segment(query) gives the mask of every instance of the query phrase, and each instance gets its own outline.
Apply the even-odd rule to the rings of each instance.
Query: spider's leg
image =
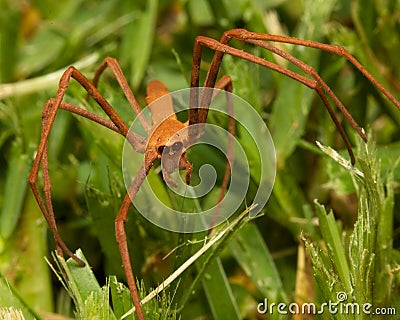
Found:
[[[190,99],[189,103],[190,107],[189,112],[189,123],[188,140],[194,142],[202,135],[202,126],[191,126],[194,124],[200,124],[205,123],[208,113],[208,106],[210,105],[212,98],[212,91],[208,90],[204,90],[200,93],[199,89],[200,71],[202,56],[203,43],[201,41],[197,41],[198,37],[197,37],[195,42],[192,61],[191,77],[190,84],[191,88],[190,93]],[[223,53],[217,50],[215,50],[213,61],[208,71],[206,79],[211,79],[205,82],[204,87],[208,87],[210,88],[214,87],[220,66],[223,57]]]
[[[108,66],[113,73],[130,105],[135,113],[139,118],[139,120],[147,133],[151,131],[152,126],[148,122],[141,112],[142,111],[128,83],[118,62],[115,58],[110,57],[106,57],[96,70],[92,83],[96,87],[97,87],[100,77]]]
[[[104,119],[104,118],[94,113],[71,104],[66,102],[62,101],[60,105],[60,109],[62,109],[86,118],[99,124],[115,132],[120,134],[120,132],[116,126],[112,121]],[[144,153],[145,151],[145,146],[147,142],[146,138],[134,132],[129,130],[126,138],[137,152]],[[54,103],[55,99],[52,98],[48,101]]]
[[[238,49],[231,47],[225,43],[229,43],[229,37],[224,34],[220,42],[210,38],[200,36],[196,38],[194,53],[201,56],[202,47],[205,46],[216,51],[205,81],[205,86],[210,87],[214,86],[217,74],[224,54],[228,54],[260,65],[272,70],[276,71],[295,80],[316,91],[327,108],[346,144],[353,165],[355,160],[349,141],[343,130],[332,109],[329,102],[324,95],[324,90],[338,105],[352,125],[361,137],[366,141],[366,136],[344,106],[322,79],[318,76],[310,79],[288,69],[276,64]],[[205,107],[209,102],[210,97],[206,96],[205,98],[201,97],[199,102],[197,97],[191,97],[191,105],[197,106],[200,102],[200,107]],[[198,82],[198,75],[195,66],[192,67],[192,83]],[[301,62],[301,66],[306,73],[310,74],[311,67]],[[290,56],[291,63],[297,59],[286,53],[286,57]],[[200,117],[197,112],[193,118],[197,121]],[[188,133],[195,137],[197,132]],[[195,109],[191,113],[196,113]],[[276,50],[280,50],[274,47]]]
[[[270,44],[260,40],[247,39],[243,40],[245,41],[263,48],[273,53],[278,55],[287,60],[296,66],[316,80],[316,87],[313,89],[320,93],[326,92],[338,107],[361,137],[366,141],[367,139],[364,132],[362,131],[360,127],[337,96],[335,94],[326,83],[313,68],[305,63],[284,51]],[[335,117],[334,121],[336,124],[336,116],[330,112],[332,118]],[[338,127],[339,131],[343,131],[342,129]],[[318,87],[319,87],[324,90],[319,90]]]
[[[134,305],[137,313],[138,319],[144,320],[143,313],[141,307],[134,276],[130,260],[125,229],[125,223],[127,219],[129,209],[135,196],[146,177],[154,162],[157,157],[157,153],[146,153],[144,161],[132,182],[125,197],[115,220],[115,227],[116,237],[125,273],[127,278],[127,282],[130,290]]]
[[[71,252],[65,245],[57,231],[51,199],[51,185],[48,168],[48,163],[47,148],[49,136],[57,113],[60,108],[82,115],[115,131],[123,135],[131,138],[130,142],[140,150],[144,150],[143,142],[139,137],[131,134],[127,126],[105,99],[91,83],[77,70],[73,67],[69,67],[61,77],[58,90],[55,98],[48,101],[45,106],[42,115],[42,128],[41,137],[37,151],[28,180],[34,195],[43,214],[48,223],[56,243],[59,253],[63,251],[81,265],[85,264]],[[92,113],[62,101],[71,79],[73,78],[86,89],[86,90],[97,102],[110,118],[111,122],[101,118]],[[44,187],[44,202],[37,188],[38,174],[42,164]]]
[[[42,118],[42,139],[45,143],[41,143],[32,167],[28,180],[36,200],[51,231],[56,244],[57,251],[60,256],[62,256],[64,252],[70,257],[76,261],[79,265],[84,266],[85,264],[82,260],[77,257],[70,251],[61,238],[58,232],[51,200],[51,186],[48,165],[48,146],[47,139],[43,139],[44,133],[49,126],[50,120],[54,121],[53,113],[49,113],[53,108],[53,101],[49,99],[44,108]],[[44,196],[45,200],[44,202],[39,193],[37,186],[38,174],[41,163],[42,166],[44,185]]]
[[[228,133],[229,131],[228,140],[227,153],[226,155],[227,159],[224,176],[222,181],[220,193],[218,197],[216,209],[210,226],[209,233],[213,229],[219,214],[220,208],[220,204],[226,192],[234,160],[234,142],[233,138],[235,134],[234,111],[232,96],[233,87],[231,78],[228,76],[222,76],[215,85],[215,89],[221,89],[226,91],[226,95],[228,112]]]
[[[278,72],[291,78],[311,88],[314,88],[316,81],[305,77],[276,64],[238,49],[231,47],[227,44],[230,39],[224,35],[220,41],[211,38],[200,36],[196,37],[194,46],[192,66],[191,79],[190,107],[189,114],[190,124],[204,123],[207,116],[207,109],[212,97],[208,94],[200,95],[199,90],[200,66],[203,47],[207,47],[215,52],[214,56],[209,69],[203,86],[211,88],[215,86],[216,80],[224,54],[227,54],[255,63]],[[196,126],[189,131],[189,137],[195,140],[199,133]],[[202,109],[206,110],[204,113]]]
[[[198,67],[197,63],[201,62],[201,46],[196,46],[194,56],[192,70],[192,85],[190,95],[190,103],[188,136],[189,144],[195,141],[202,135],[203,128],[197,124],[205,123],[208,113],[208,108],[215,95],[219,94],[219,91],[215,92],[212,90],[204,90],[199,93],[197,89],[199,78]],[[228,113],[228,131],[230,135],[228,136],[227,161],[225,171],[221,188],[213,221],[210,226],[210,230],[212,229],[219,212],[220,208],[219,204],[223,198],[229,181],[231,166],[233,164],[234,158],[233,137],[235,133],[235,127],[233,113],[233,103],[231,94],[233,89],[231,77],[224,76],[215,84],[215,88],[221,90],[225,90],[226,94]],[[200,97],[200,107],[198,100]]]
[[[246,41],[250,39],[285,43],[309,47],[325,51],[343,57],[351,63],[355,67],[381,92],[400,110],[400,102],[377,80],[344,46],[339,46],[322,43],[309,40],[305,40],[292,37],[268,34],[250,32],[244,29],[233,29],[224,33],[225,37],[239,39],[237,40]]]
[[[354,166],[355,159],[350,142],[341,124],[337,118],[326,96],[327,93],[348,120],[352,126],[364,141],[368,141],[364,131],[360,127],[340,100],[314,69],[300,60],[272,45],[263,41],[247,39],[245,41],[261,47],[282,57],[296,66],[315,79],[316,85],[314,89],[320,97],[336,127],[344,142],[350,156],[351,162]]]

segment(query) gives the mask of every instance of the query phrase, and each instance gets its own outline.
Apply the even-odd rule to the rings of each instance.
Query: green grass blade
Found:
[[[64,67],[56,71],[40,76],[16,82],[0,84],[0,99],[4,99],[9,97],[29,94],[44,91],[42,90],[49,89],[56,90],[58,82],[66,67]],[[85,57],[80,60],[70,63],[78,69],[82,69],[91,66],[98,61],[100,54],[96,52],[92,54]]]
[[[207,265],[207,270],[202,282],[213,317],[214,320],[229,319],[240,319],[238,307],[234,297],[228,280],[221,262],[219,258],[217,258]],[[203,259],[199,259],[198,264],[201,264]]]
[[[6,177],[3,207],[0,214],[0,236],[6,239],[10,237],[14,231],[21,213],[27,187],[27,183],[26,183],[31,164],[31,160],[25,152],[24,154],[24,148],[22,140],[17,138],[13,141]]]
[[[350,258],[355,262],[352,264],[358,267],[353,269],[353,275],[356,288],[355,293],[356,299],[361,303],[371,301],[376,305],[386,306],[393,301],[391,294],[394,276],[398,267],[398,261],[395,260],[395,252],[393,249],[393,227],[394,207],[393,172],[389,171],[385,178],[385,185],[381,173],[380,163],[377,159],[377,153],[375,147],[372,143],[366,144],[359,142],[358,148],[360,156],[359,163],[364,175],[364,187],[361,191],[360,195],[359,216],[351,238]],[[397,166],[399,157],[393,167]]]
[[[387,180],[385,188],[386,190],[386,196],[383,200],[381,206],[381,213],[378,219],[377,242],[377,257],[378,271],[375,275],[376,279],[378,279],[377,284],[377,288],[374,300],[381,304],[390,301],[390,292],[388,289],[393,275],[388,271],[387,267],[393,264],[395,252],[393,250],[393,232],[392,232],[394,224],[394,187],[393,172],[390,172],[387,176]]]
[[[375,147],[370,144],[366,144],[359,139],[358,144],[358,162],[361,170],[357,171],[352,167],[347,165],[338,154],[334,154],[334,159],[354,175],[360,178],[359,189],[358,214],[357,220],[347,242],[343,246],[337,223],[332,213],[327,215],[323,206],[317,204],[317,214],[319,219],[321,232],[327,253],[314,243],[305,237],[303,237],[312,260],[317,282],[320,288],[325,301],[330,300],[335,301],[339,292],[344,290],[347,295],[345,303],[355,303],[361,306],[366,303],[371,303],[374,307],[379,306],[388,307],[397,303],[393,297],[392,292],[393,288],[398,285],[395,274],[398,267],[397,252],[392,250],[393,234],[393,172],[388,175],[385,188],[381,176],[381,170],[376,157]],[[367,319],[367,314],[362,314],[359,319]],[[336,315],[341,319],[345,319],[344,315]]]
[[[115,228],[114,222],[120,203],[120,199],[114,194],[107,194],[99,190],[94,189],[87,185],[85,189],[85,197],[89,212],[92,219],[96,234],[102,251],[106,258],[105,263],[105,268],[108,273],[116,275],[119,277],[125,276],[121,267],[122,263],[119,252],[118,246],[115,240],[114,232]]]
[[[309,112],[314,95],[314,92],[308,88],[289,78],[279,75],[279,85],[282,89],[274,102],[270,125],[276,149],[277,159],[282,166],[286,158],[290,156],[299,142],[301,136],[303,135]],[[323,25],[328,21],[336,5],[336,0],[331,0],[327,1],[321,0],[316,1],[305,1],[305,13],[296,35],[302,38],[317,41],[321,40],[323,34],[323,30],[317,26]],[[319,58],[321,53],[319,50],[311,50],[296,47],[291,53],[301,60],[315,68],[318,71]]]
[[[11,273],[16,270],[15,263],[19,266],[17,276],[18,281],[15,284],[25,302],[39,310],[44,310],[49,311],[53,310],[53,294],[50,271],[42,257],[48,252],[46,237],[48,229],[45,223],[41,212],[32,193],[29,193],[24,204],[24,209],[19,222],[18,227],[8,241],[6,248],[7,255],[12,257],[11,262],[8,267]],[[21,252],[21,247],[23,243],[23,255]],[[31,239],[26,244],[26,239]]]
[[[323,250],[311,239],[304,235],[302,235],[302,239],[305,243],[306,249],[311,259],[313,267],[315,283],[317,284],[320,292],[319,296],[322,303],[329,301],[336,302],[338,293],[343,291],[343,287],[340,280],[336,270],[332,264],[332,262]],[[344,314],[337,313],[336,318],[330,317],[329,319],[343,320],[348,319]],[[329,317],[329,313],[323,315]],[[314,301],[317,303],[319,301]]]
[[[77,250],[75,254],[87,264],[83,267],[79,266],[75,261],[70,258],[66,261],[61,257],[55,256],[60,269],[65,271],[66,277],[62,280],[64,285],[69,292],[75,304],[78,318],[88,320],[95,318],[101,320],[116,319],[109,305],[109,290],[108,286],[101,288],[96,279],[90,266],[86,260],[81,250]]]
[[[282,282],[278,271],[270,253],[265,243],[263,238],[256,225],[252,224],[246,224],[233,240],[228,245],[229,250],[241,267],[253,281],[263,296],[275,302],[287,302],[288,298],[285,292],[284,293]]]
[[[139,18],[127,26],[122,45],[123,46],[122,50],[124,55],[123,59],[127,61],[130,66],[131,72],[130,83],[134,90],[138,88],[144,76],[147,69],[151,54],[155,35],[157,13],[158,7],[158,0],[151,0],[146,3],[146,7]]]
[[[25,320],[41,320],[42,318],[31,309],[24,301],[12,285],[12,284],[8,282],[4,275],[0,273],[0,317],[2,316],[2,312],[6,312],[5,308],[11,307],[15,310],[17,310],[23,314]],[[1,318],[4,319],[9,319],[7,318]]]
[[[339,276],[339,278],[346,292],[351,292],[352,287],[351,282],[349,265],[348,265],[344,248],[342,244],[341,237],[339,231],[338,226],[335,220],[333,213],[326,214],[325,208],[321,204],[316,203],[316,210],[317,216],[319,220],[320,230],[323,238],[327,247],[328,253],[331,258],[332,259]]]
[[[133,305],[131,296],[129,290],[122,284],[118,282],[116,276],[111,276],[109,279],[109,283],[110,287],[112,303],[114,312],[118,320],[127,312],[131,309]]]
[[[0,83],[9,82],[13,80],[13,74],[15,66],[17,53],[18,49],[18,41],[15,40],[18,38],[18,27],[20,23],[21,18],[19,13],[17,7],[6,1],[2,1],[0,5]]]
[[[76,262],[70,258],[64,263],[62,265],[67,267],[66,270],[69,276],[68,280],[71,281],[71,284],[79,295],[83,302],[90,296],[92,292],[97,292],[99,293],[101,289],[90,267],[81,250],[76,251],[76,256],[83,260],[86,264],[84,268],[76,264]]]

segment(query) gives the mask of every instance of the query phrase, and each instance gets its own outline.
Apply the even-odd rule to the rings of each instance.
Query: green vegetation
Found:
[[[126,191],[121,170],[121,158],[124,139],[109,130],[64,111],[59,112],[49,141],[49,161],[54,209],[61,236],[72,250],[80,249],[91,268],[76,268],[73,262],[52,257],[54,242],[27,183],[27,178],[40,137],[42,109],[48,99],[55,96],[60,75],[70,65],[77,66],[90,80],[99,63],[108,55],[117,58],[140,104],[145,107],[145,86],[152,79],[162,80],[171,91],[188,87],[194,39],[198,34],[218,39],[225,30],[239,26],[255,32],[282,33],[301,38],[344,46],[393,94],[399,98],[400,4],[394,1],[346,1],[340,0],[268,1],[244,0],[222,1],[134,1],[122,0],[12,1],[2,0],[0,6],[0,316],[13,312],[16,319],[23,314],[26,319],[49,319],[53,314],[84,319],[117,319],[131,308],[130,296],[123,284],[125,280],[114,232],[114,220]],[[282,45],[283,49],[315,68],[370,136],[369,144],[362,142],[341,114],[337,112],[355,148],[357,170],[342,165],[348,157],[336,128],[315,92],[282,75],[228,56],[224,58],[221,73],[232,76],[235,93],[251,104],[267,123],[274,141],[277,155],[277,174],[272,195],[262,214],[255,219],[244,219],[236,225],[168,287],[144,306],[148,319],[258,319],[257,305],[266,298],[268,303],[313,302],[318,307],[346,296],[347,302],[400,309],[399,201],[400,111],[378,92],[369,81],[343,58],[313,49]],[[126,227],[133,266],[143,298],[204,246],[206,234],[185,235],[161,230],[132,209]],[[133,113],[111,73],[107,72],[99,85],[100,90],[127,123],[134,121]],[[195,202],[182,203],[166,189],[159,175],[153,173],[148,177],[163,193],[163,202],[179,207],[193,205],[198,211],[216,201],[218,190]],[[103,115],[93,101],[85,102],[85,91],[72,80],[65,100]],[[225,168],[221,155],[208,151],[188,154],[196,169],[202,162],[212,162],[220,178]],[[231,45],[278,63],[284,63],[269,53],[234,41]],[[325,313],[316,319],[365,319],[367,315],[333,314]],[[257,190],[257,165],[250,168],[250,195]],[[205,48],[202,76],[203,80],[213,54]],[[278,313],[276,307],[268,319],[291,319]],[[210,123],[226,123],[210,114]],[[315,140],[338,151],[317,147]],[[245,141],[246,134],[238,130],[239,140]],[[228,226],[222,223],[216,233]],[[244,203],[237,214],[245,210]]]

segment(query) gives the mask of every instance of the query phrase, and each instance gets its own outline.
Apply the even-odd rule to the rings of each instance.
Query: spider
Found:
[[[166,156],[163,166],[163,177],[166,182],[172,184],[168,174],[177,169],[186,171],[186,183],[189,184],[192,166],[186,156],[186,148],[202,135],[201,124],[205,123],[208,113],[208,107],[212,99],[212,95],[198,90],[191,90],[188,121],[183,123],[174,115],[165,116],[164,110],[173,108],[171,102],[161,109],[157,108],[157,103],[150,107],[152,115],[152,125],[141,114],[141,108],[136,100],[118,63],[114,58],[107,57],[96,70],[93,80],[89,81],[80,71],[71,66],[62,75],[56,97],[49,99],[43,109],[41,138],[28,180],[34,195],[53,235],[59,254],[65,253],[81,265],[85,264],[70,251],[58,233],[51,198],[51,185],[48,166],[48,139],[58,110],[63,109],[89,119],[124,136],[136,151],[145,154],[144,161],[128,189],[115,220],[115,233],[133,302],[139,319],[144,319],[131,266],[124,225],[133,199],[141,186],[156,159]],[[207,47],[215,52],[205,79],[204,87],[223,89],[228,92],[232,92],[232,81],[227,75],[216,81],[224,54],[240,58],[278,72],[297,81],[315,91],[321,99],[335,124],[347,148],[352,164],[356,163],[355,158],[349,141],[331,106],[328,96],[344,115],[363,140],[367,141],[366,135],[336,95],[312,67],[273,45],[269,42],[279,42],[314,48],[344,57],[352,64],[367,78],[400,110],[400,104],[344,47],[284,36],[251,32],[244,29],[232,29],[224,33],[219,41],[199,35],[195,40],[192,64],[190,88],[199,88],[200,68],[203,48]],[[100,77],[107,67],[112,71],[131,107],[141,123],[148,136],[144,137],[131,131],[127,125],[97,89]],[[88,96],[94,99],[109,118],[108,120],[82,108],[62,101],[70,83],[72,77],[87,91]],[[265,49],[287,60],[305,73],[308,77],[294,72],[279,65],[230,46],[229,42],[233,39],[246,42]],[[168,96],[168,91],[165,85],[158,81],[153,81],[148,85],[146,102],[150,104],[163,96]],[[40,166],[43,174],[43,197],[39,192],[37,185]],[[233,126],[230,120],[229,129],[233,133]],[[224,185],[229,178],[225,173]],[[184,134],[177,135],[177,131]]]

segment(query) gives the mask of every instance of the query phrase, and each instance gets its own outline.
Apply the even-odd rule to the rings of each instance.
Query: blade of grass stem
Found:
[[[265,243],[263,238],[256,225],[252,224],[246,224],[240,231],[234,239],[230,242],[228,246],[230,253],[234,256],[238,263],[260,291],[263,296],[274,302],[287,302],[288,298],[283,289],[283,285],[279,273],[271,255]]]
[[[349,266],[346,257],[344,248],[341,241],[341,237],[339,233],[338,227],[334,217],[333,213],[326,214],[325,208],[321,205],[316,202],[316,210],[319,222],[321,233],[327,247],[328,252],[333,262],[346,292],[351,292],[352,287],[351,282]]]
[[[240,317],[237,303],[233,295],[229,282],[227,278],[222,264],[220,258],[215,258],[207,264],[207,268],[203,278],[202,279],[202,283],[214,320],[225,319],[240,319]],[[200,269],[203,264],[203,260],[207,259],[204,255],[195,263]]]
[[[141,302],[143,304],[147,303],[161,292],[180,276],[184,271],[201,257],[205,253],[217,243],[219,244],[208,257],[196,278],[192,283],[191,288],[186,291],[190,294],[182,301],[186,301],[195,286],[202,276],[209,262],[220,253],[225,246],[227,241],[245,224],[253,218],[248,217],[247,219],[243,219],[255,206],[248,208],[244,211],[227,226],[217,233],[202,247],[183,264],[170,275],[167,279],[145,297]],[[124,319],[135,311],[133,307],[130,311],[123,315],[122,319]]]
[[[51,89],[56,90],[57,88],[58,82],[61,76],[65,72],[66,67],[62,68],[49,74],[26,80],[13,83],[8,83],[0,84],[0,99],[4,99],[9,97],[28,94],[38,92],[45,89]],[[80,60],[79,60],[72,64],[78,69],[83,69],[89,66],[91,66],[99,60],[100,54],[96,52]]]
[[[108,298],[108,286],[105,288],[101,288],[96,279],[91,268],[90,267],[81,250],[77,250],[74,254],[85,262],[85,266],[81,267],[73,260],[71,258],[66,261],[63,258],[56,255],[54,257],[62,274],[65,272],[64,279],[59,277],[65,287],[73,300],[78,314],[81,319],[90,319],[94,315],[99,316],[99,319],[116,319],[109,305]]]
[[[31,165],[31,160],[24,151],[23,141],[17,137],[12,144],[10,158],[7,171],[5,185],[5,189],[3,207],[0,214],[0,236],[6,239],[13,234],[21,213],[27,188],[27,184],[26,182]]]
[[[25,318],[25,320],[35,320],[33,319],[41,320],[42,318],[30,308],[16,290],[7,280],[4,275],[0,273],[0,304],[1,308],[11,307],[14,309],[21,311]],[[0,314],[1,316],[1,311]]]

